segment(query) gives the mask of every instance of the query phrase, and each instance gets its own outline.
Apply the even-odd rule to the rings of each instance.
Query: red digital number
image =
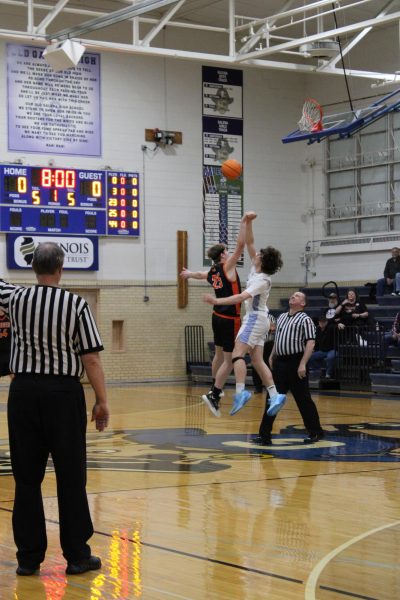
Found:
[[[66,187],[69,188],[75,188],[76,184],[76,178],[75,171],[71,170],[67,170],[66,172],[65,170],[65,177]]]
[[[54,179],[55,187],[58,188],[64,188],[65,186],[65,174],[64,170],[58,169],[56,169],[54,173]]]
[[[51,169],[46,168],[41,170],[41,186],[46,187],[51,187],[51,183],[52,175]]]

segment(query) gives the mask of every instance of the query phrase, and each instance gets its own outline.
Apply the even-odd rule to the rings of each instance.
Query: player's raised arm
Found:
[[[248,220],[253,220],[256,216],[256,212],[251,211],[244,214],[242,218],[238,235],[235,249],[231,256],[227,260],[225,264],[225,269],[227,273],[233,271],[236,267],[236,265],[242,254],[245,246],[246,240],[246,229]]]
[[[248,253],[252,261],[256,255],[256,251],[254,243],[254,237],[252,225],[252,221],[257,217],[256,213],[248,213],[251,217],[249,216],[246,221],[246,245]]]

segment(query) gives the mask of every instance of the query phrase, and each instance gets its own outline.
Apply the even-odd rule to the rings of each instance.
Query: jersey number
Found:
[[[212,276],[212,285],[214,289],[219,289],[223,288],[223,283],[221,278],[219,274],[216,274]]]

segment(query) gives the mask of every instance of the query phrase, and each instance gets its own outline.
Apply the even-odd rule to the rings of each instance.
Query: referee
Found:
[[[15,494],[12,520],[15,543],[17,547],[18,575],[35,575],[45,557],[47,542],[41,487],[50,453],[53,461],[57,482],[61,547],[67,563],[66,573],[72,575],[101,568],[101,559],[92,555],[88,541],[94,532],[86,493],[86,430],[87,420],[85,398],[80,379],[85,368],[96,398],[92,413],[98,431],[103,431],[107,425],[109,417],[103,371],[98,352],[104,349],[90,309],[85,299],[58,287],[62,272],[64,253],[56,243],[45,242],[38,245],[34,253],[32,265],[38,284],[28,288],[0,281],[0,308],[10,317],[12,336],[10,367],[15,376],[10,385],[8,404],[8,423],[11,461],[15,484]]]
[[[309,436],[304,439],[304,443],[309,444],[317,442],[325,436],[321,427],[318,412],[309,390],[308,377],[306,365],[313,351],[315,343],[315,327],[313,321],[304,311],[306,304],[306,295],[301,292],[296,292],[289,298],[289,311],[279,316],[277,323],[274,346],[271,353],[270,362],[277,391],[281,394],[285,394],[291,390]],[[267,404],[260,427],[258,442],[264,445],[271,445],[271,434],[275,416],[268,416],[269,402]]]

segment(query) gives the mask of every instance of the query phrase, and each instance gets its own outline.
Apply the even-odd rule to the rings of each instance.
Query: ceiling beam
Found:
[[[257,31],[255,34],[249,37],[244,45],[239,49],[238,54],[245,54],[263,37],[265,30],[265,22]],[[283,7],[283,11],[290,8],[294,1],[295,0],[288,0]],[[274,25],[275,21],[271,21],[268,26],[272,27]]]
[[[52,10],[46,15],[38,26],[34,28],[34,32],[40,33],[44,33],[47,27],[58,15],[69,1],[70,0],[59,0]]]
[[[151,42],[161,30],[170,20],[186,1],[187,0],[180,0],[176,5],[171,8],[151,31],[145,36],[141,42],[141,45],[148,46]]]
[[[85,22],[79,25],[64,29],[47,36],[47,39],[58,40],[62,40],[67,38],[78,37],[86,33],[107,27],[116,23],[127,20],[144,13],[152,11],[177,2],[177,0],[140,0],[133,5],[91,20]]]
[[[375,18],[334,29],[322,32],[312,35],[290,41],[257,51],[242,55],[237,59],[241,61],[268,56],[278,53],[284,50],[289,50],[298,47],[303,44],[321,40],[329,38],[333,39],[339,35],[346,34],[366,28],[385,24],[400,20],[400,11],[396,12],[379,18],[380,19]]]
[[[320,70],[322,71],[326,68],[334,67],[341,59],[341,57],[349,53],[351,49],[355,47],[368,33],[374,28],[371,26],[364,29],[343,48],[341,53],[334,57],[323,66]],[[398,0],[391,0],[379,14],[375,17],[379,19],[382,16],[386,15],[391,8],[396,4],[398,4]]]

